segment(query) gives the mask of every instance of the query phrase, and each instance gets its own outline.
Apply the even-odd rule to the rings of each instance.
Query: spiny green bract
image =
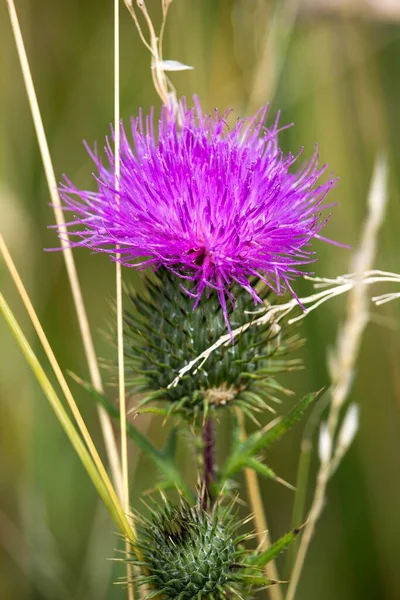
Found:
[[[210,514],[199,506],[192,507],[183,501],[178,507],[167,503],[162,508],[152,511],[152,520],[142,519],[135,555],[137,556],[132,562],[138,566],[144,574],[139,581],[139,585],[148,585],[148,598],[157,597],[167,600],[190,600],[223,599],[244,590],[248,592],[253,585],[265,585],[272,582],[264,578],[262,569],[245,565],[244,560],[247,554],[240,544],[246,536],[237,537],[235,520],[231,511],[231,506],[223,509],[217,505]]]
[[[169,412],[180,412],[189,418],[196,417],[198,413],[228,405],[240,406],[244,412],[265,408],[266,403],[280,387],[272,375],[296,367],[297,361],[289,361],[282,357],[298,346],[299,338],[295,335],[289,336],[285,328],[272,322],[259,326],[252,326],[235,338],[235,344],[229,342],[213,351],[201,369],[187,373],[175,387],[167,388],[180,369],[207,349],[222,336],[227,334],[226,324],[217,294],[213,293],[193,311],[193,299],[181,289],[176,280],[165,268],[157,271],[158,281],[147,283],[148,297],[129,295],[135,310],[125,312],[125,345],[127,380],[133,392],[149,394],[144,403],[157,399],[169,402]],[[233,330],[259,316],[254,314],[254,303],[249,293],[238,286],[232,292],[236,297],[235,310],[228,316]],[[272,301],[272,293],[265,288],[261,295],[265,302]]]

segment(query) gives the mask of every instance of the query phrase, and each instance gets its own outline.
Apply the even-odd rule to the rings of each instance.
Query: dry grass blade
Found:
[[[248,468],[244,469],[248,498],[254,517],[259,548],[262,552],[272,545],[268,529],[268,525],[263,505],[257,474],[253,469]],[[279,581],[279,576],[275,560],[271,560],[266,566],[265,570],[266,576],[275,581]],[[283,600],[283,596],[281,588],[279,584],[266,588],[267,595],[273,600]],[[239,421],[242,441],[247,438],[244,416],[241,411],[236,411]]]
[[[147,26],[150,41],[147,41],[135,10],[132,0],[123,0],[134,22],[140,38],[144,45],[149,50],[151,57],[151,74],[154,87],[163,104],[173,109],[179,123],[181,119],[180,108],[175,89],[165,72],[166,70],[164,61],[162,59],[163,53],[162,48],[165,28],[170,4],[172,0],[162,1],[162,21],[159,33],[157,35],[155,27],[147,9],[146,4],[143,0],[137,3],[138,8]]]
[[[124,357],[123,320],[122,289],[122,273],[121,264],[116,260],[116,300],[117,324],[118,370],[119,408],[120,414],[121,457],[122,469],[123,493],[122,501],[125,514],[130,515],[129,481],[126,406],[125,374]],[[114,142],[115,160],[114,186],[116,191],[115,202],[119,205],[120,158],[120,65],[119,38],[119,0],[114,0],[114,126],[115,138]],[[129,600],[134,600],[133,569],[131,564],[128,560],[126,565],[127,573],[127,588]],[[125,546],[127,557],[132,553],[132,548],[128,537],[125,537]],[[132,527],[134,521],[130,516]],[[119,255],[115,256],[118,260]]]
[[[330,358],[329,364],[332,381],[331,396],[331,401],[326,429],[326,433],[332,442],[335,438],[338,425],[340,411],[348,396],[354,369],[363,333],[368,320],[368,298],[365,285],[354,285],[349,294],[347,319],[339,333],[335,353]],[[387,198],[387,166],[384,157],[377,157],[368,200],[369,213],[364,227],[358,252],[356,253],[353,266],[356,273],[362,274],[371,269],[376,252],[377,236],[384,217]],[[294,599],[306,556],[315,527],[323,509],[327,484],[332,473],[332,467],[337,467],[334,447],[326,459],[322,460],[318,474],[316,487],[308,518],[300,544],[290,579],[286,600]]]
[[[89,324],[74,260],[68,239],[68,234],[65,227],[65,221],[57,186],[56,180],[38,102],[15,6],[14,0],[7,0],[11,23],[33,120],[55,216],[56,222],[62,234],[61,244],[76,311],[83,344],[92,383],[95,388],[101,392],[103,388],[98,364],[91,335]],[[98,407],[98,411],[100,422],[115,486],[120,497],[122,497],[122,481],[121,470],[117,447],[111,422],[109,417],[102,407]]]
[[[85,440],[91,456],[110,497],[118,511],[123,514],[122,508],[114,489],[88,430],[73,396],[44,331],[17,270],[3,238],[0,233],[0,251],[3,258],[19,293],[52,368],[73,415],[84,440]]]
[[[81,460],[99,494],[117,525],[124,534],[134,540],[134,532],[129,524],[121,505],[103,466],[73,398],[62,375],[59,380],[78,425],[85,442],[81,438],[55,391],[17,322],[2,294],[0,294],[0,309],[14,336],[21,348],[41,387],[71,443]],[[60,372],[55,358],[50,349],[48,356],[58,378]],[[46,352],[48,343],[40,324],[37,332]],[[30,311],[30,315],[34,326],[38,324],[37,318],[34,312]]]

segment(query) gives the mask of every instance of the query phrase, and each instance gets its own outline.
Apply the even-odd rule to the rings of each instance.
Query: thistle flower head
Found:
[[[91,154],[98,170],[96,191],[80,190],[67,180],[61,189],[64,207],[74,215],[67,227],[75,237],[73,244],[109,253],[123,264],[139,268],[163,266],[191,284],[184,288],[197,305],[203,295],[216,290],[228,328],[228,302],[234,300],[230,287],[235,283],[245,288],[256,303],[261,301],[250,281],[255,277],[260,278],[278,294],[292,287],[290,281],[303,273],[304,266],[315,259],[308,245],[319,233],[325,222],[320,215],[326,196],[334,181],[319,182],[325,167],[319,168],[317,151],[308,164],[296,170],[294,165],[299,156],[284,155],[278,145],[278,120],[268,130],[264,125],[267,108],[260,110],[253,118],[240,120],[230,129],[226,123],[226,113],[203,116],[199,102],[195,98],[195,108],[189,110],[184,107],[180,123],[165,106],[155,132],[153,114],[132,119],[130,135],[121,127],[121,171],[117,190],[114,176],[116,159],[109,141],[105,149],[108,164],[104,165],[96,155]]]
[[[240,544],[246,536],[237,536],[235,519],[229,508],[223,509],[217,505],[211,514],[196,506],[191,506],[183,501],[181,505],[175,506],[168,503],[152,511],[152,518],[148,520],[142,517],[142,524],[139,531],[139,538],[136,544],[140,560],[132,559],[146,574],[139,580],[139,584],[150,586],[150,597],[159,597],[168,600],[190,600],[223,599],[244,588],[248,591],[252,585],[264,585],[270,583],[263,575],[262,570],[246,565],[244,559],[246,551]]]

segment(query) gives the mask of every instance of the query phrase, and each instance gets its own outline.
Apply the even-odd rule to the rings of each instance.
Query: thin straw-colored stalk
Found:
[[[285,0],[276,7],[269,27],[265,36],[263,51],[255,71],[252,85],[247,102],[246,112],[251,114],[254,110],[258,109],[260,105],[265,104],[266,98],[271,101],[275,94],[284,63],[291,32],[294,26],[297,15],[299,0]],[[262,501],[257,474],[254,470],[245,468],[245,476],[247,493],[254,515],[258,540],[263,551],[271,545],[271,540],[269,535],[265,508]],[[283,600],[282,587],[278,584],[265,589],[267,594],[272,600]],[[275,560],[266,565],[266,575],[275,580],[280,580]],[[243,415],[239,415],[242,437],[246,437],[245,425]]]
[[[117,261],[120,256],[117,252],[116,273],[116,292],[117,326],[118,364],[118,377],[120,420],[121,451],[123,494],[122,500],[125,513],[129,516],[130,510],[128,456],[126,406],[123,325],[122,286],[122,273],[121,264]],[[115,201],[119,204],[118,196],[120,175],[120,77],[119,24],[119,0],[114,0],[114,133],[115,165],[114,184],[116,192]],[[133,571],[132,564],[127,560],[127,587],[129,600],[134,600]],[[128,537],[125,538],[125,545],[127,556],[131,555],[132,549]]]
[[[23,39],[15,7],[14,0],[7,0],[7,4],[16,45],[33,120],[56,221],[61,233],[61,244],[71,289],[90,376],[93,385],[98,391],[103,392],[101,377],[79,281],[75,263],[69,243],[68,233],[65,226],[65,221],[45,132],[33,81]],[[116,488],[120,497],[122,497],[122,479],[119,455],[110,418],[104,409],[100,405],[97,409],[108,458]]]
[[[160,59],[158,47],[158,39],[156,35],[154,27],[144,2],[144,1],[137,4],[145,19],[149,32],[150,44],[146,39],[133,6],[132,0],[123,0],[129,12],[132,17],[142,42],[149,51],[151,55],[151,72],[154,88],[164,104],[168,104],[168,86],[165,74],[160,67]]]
[[[124,515],[122,508],[114,489],[88,430],[73,396],[44,331],[34,308],[32,304],[3,238],[0,233],[0,252],[14,282],[45,352],[73,415],[84,440],[86,443],[94,463],[103,482],[118,511]]]
[[[267,549],[271,544],[267,521],[261,496],[257,473],[252,469],[247,468],[244,470],[248,497],[254,518],[259,548],[263,551]],[[280,585],[278,584],[266,588],[266,592],[271,600],[283,600],[283,595]],[[279,578],[276,562],[273,560],[266,565],[265,571],[267,576],[278,582]],[[244,417],[241,411],[237,411],[237,415],[239,420],[241,439],[245,440],[247,436]]]
[[[153,50],[151,46],[146,39],[136,14],[135,10],[133,6],[132,0],[124,0],[125,5],[127,8],[134,22],[138,32],[140,38],[145,47],[148,49],[151,54],[153,54]]]
[[[150,42],[148,42],[144,34],[133,6],[133,0],[124,0],[124,3],[128,10],[134,22],[141,40],[150,53],[151,57],[151,74],[154,87],[163,104],[171,107],[175,110],[178,123],[180,123],[180,119],[179,104],[176,97],[175,89],[168,78],[162,65],[162,46],[164,33],[169,7],[172,0],[167,0],[162,3],[162,11],[163,17],[160,31],[157,35],[154,25],[148,11],[144,0],[140,0],[137,5],[147,25]]]
[[[330,370],[332,379],[331,400],[327,424],[329,435],[333,445],[337,431],[341,409],[347,399],[350,389],[363,332],[368,321],[368,298],[365,286],[356,284],[352,289],[349,294],[347,319],[339,333],[335,354],[330,357]],[[387,195],[387,166],[385,160],[379,156],[376,162],[368,200],[369,213],[363,231],[359,248],[354,261],[354,271],[361,274],[371,269],[376,252],[377,236],[384,217]],[[286,600],[294,599],[306,556],[317,522],[323,510],[327,485],[333,470],[337,465],[337,448],[327,460],[322,460],[317,477],[316,487],[308,518],[300,544],[290,579]]]
[[[110,513],[114,521],[123,533],[132,539],[133,533],[116,495],[101,463],[91,454],[83,441],[57,395],[42,367],[17,322],[11,310],[2,294],[0,294],[0,309],[15,338],[20,346],[40,385],[70,441],[82,462],[99,494]],[[82,430],[86,443],[94,443],[85,435]],[[77,408],[73,400],[73,405]]]

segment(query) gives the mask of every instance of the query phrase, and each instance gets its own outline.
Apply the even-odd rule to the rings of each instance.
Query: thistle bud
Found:
[[[247,589],[256,581],[258,585],[263,572],[244,563],[246,552],[240,545],[243,536],[237,538],[235,522],[230,509],[222,509],[218,504],[210,514],[198,506],[191,507],[185,502],[178,506],[173,506],[168,503],[158,511],[153,511],[152,520],[143,520],[139,533],[138,549],[140,553],[140,560],[133,561],[145,573],[138,584],[148,585],[150,595],[172,600],[211,599],[222,599],[230,596],[232,592]]]
[[[297,361],[282,360],[282,356],[298,347],[299,338],[292,334],[290,338],[284,323],[279,327],[272,321],[259,326],[250,326],[231,343],[229,336],[226,344],[222,344],[211,353],[203,367],[194,372],[188,373],[173,387],[168,387],[180,369],[210,347],[222,336],[227,335],[225,317],[216,292],[211,292],[209,298],[193,310],[193,301],[189,293],[190,284],[183,288],[166,268],[157,271],[158,282],[147,282],[149,297],[130,294],[133,309],[125,312],[125,344],[127,379],[133,393],[144,393],[166,402],[168,412],[178,412],[189,418],[196,417],[199,413],[237,405],[245,411],[263,409],[270,398],[276,392],[278,385],[273,378],[275,374],[295,367]],[[260,315],[254,313],[254,301],[247,291],[238,286],[231,291],[235,297],[234,308],[228,315],[233,331]],[[265,301],[273,293],[265,288],[260,294]]]

